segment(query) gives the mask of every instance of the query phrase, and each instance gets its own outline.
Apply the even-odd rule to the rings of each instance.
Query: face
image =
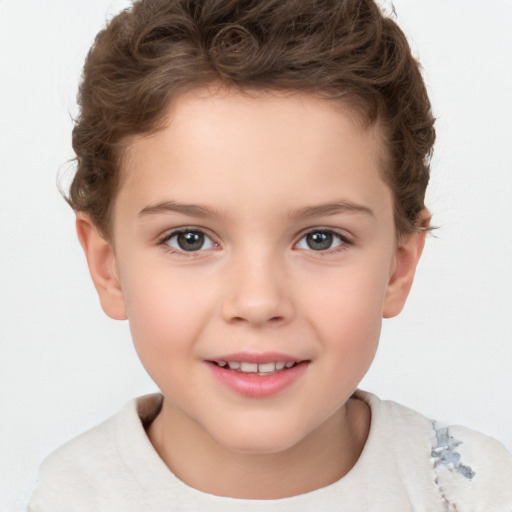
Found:
[[[319,429],[330,418],[341,410],[369,367],[377,349],[382,317],[394,315],[407,296],[400,281],[406,269],[395,234],[391,192],[380,176],[382,152],[377,128],[362,130],[341,106],[306,94],[256,94],[201,91],[182,96],[169,110],[167,127],[155,135],[137,138],[130,142],[122,168],[123,179],[115,205],[113,221],[113,278],[119,289],[113,299],[102,298],[105,311],[116,318],[128,317],[135,347],[145,368],[164,394],[166,404],[224,448],[251,453],[275,452],[287,449]]]

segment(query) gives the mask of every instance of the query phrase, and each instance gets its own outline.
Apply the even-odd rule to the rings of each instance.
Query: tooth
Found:
[[[225,367],[227,365],[226,361],[223,361],[221,360],[217,362],[218,366],[223,367]]]
[[[230,369],[239,369],[240,367],[240,362],[233,362],[229,361],[228,364]]]
[[[286,368],[290,368],[296,363],[289,361],[291,362],[286,362],[285,364]]]
[[[276,367],[276,365],[274,362],[270,362],[270,363],[259,364],[258,367],[258,372],[262,373],[266,373],[275,371]]]
[[[278,370],[282,370],[285,366],[285,362],[276,362],[275,365],[275,369]]]
[[[242,372],[248,372],[246,373],[257,372],[258,370],[258,364],[256,363],[241,362],[240,364],[240,368]]]

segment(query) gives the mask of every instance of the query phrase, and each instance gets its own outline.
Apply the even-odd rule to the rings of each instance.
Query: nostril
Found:
[[[244,323],[248,320],[240,316],[236,316],[232,318],[229,320],[233,323]]]
[[[288,297],[275,293],[269,293],[273,290],[263,289],[262,290],[255,286],[251,287],[237,288],[231,297],[227,298],[222,304],[222,315],[225,321],[234,325],[250,324],[251,325],[281,325],[290,321],[293,317],[294,309],[292,304]]]
[[[247,318],[242,316],[234,316],[228,320],[232,323],[264,323],[277,324],[283,322],[286,318],[283,316],[274,316],[267,319],[262,317],[258,318],[253,315],[247,315]]]

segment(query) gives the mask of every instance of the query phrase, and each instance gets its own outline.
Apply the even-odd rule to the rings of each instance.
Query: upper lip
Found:
[[[233,353],[224,355],[217,357],[209,358],[208,360],[213,362],[226,361],[235,361],[253,363],[262,364],[272,362],[297,362],[304,361],[304,359],[282,353],[274,352],[254,353],[241,352],[237,353]]]

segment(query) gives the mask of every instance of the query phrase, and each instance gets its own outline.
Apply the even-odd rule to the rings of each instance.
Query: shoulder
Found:
[[[422,485],[431,480],[433,484],[432,491],[438,493],[445,509],[459,511],[512,512],[512,456],[499,441],[468,428],[454,425],[443,426],[413,410],[391,401],[382,401],[370,393],[358,392],[358,396],[368,403],[401,469],[406,483],[413,481],[408,475],[413,470],[419,470],[426,475]]]
[[[467,510],[504,511],[508,512],[512,511],[512,456],[500,442],[492,438],[465,427],[455,425],[444,427],[434,424],[436,435],[436,445],[432,451],[432,457],[439,487],[443,494],[452,499],[462,511]]]
[[[71,440],[56,450],[43,461],[39,470],[38,484],[32,496],[29,508],[29,512],[71,510],[83,510],[75,508],[77,503],[84,504],[84,511],[89,506],[94,506],[100,496],[112,496],[127,489],[136,487],[132,470],[131,449],[141,444],[150,443],[144,433],[144,415],[149,410],[157,408],[160,399],[158,395],[149,395],[129,401],[121,411],[101,424]]]

